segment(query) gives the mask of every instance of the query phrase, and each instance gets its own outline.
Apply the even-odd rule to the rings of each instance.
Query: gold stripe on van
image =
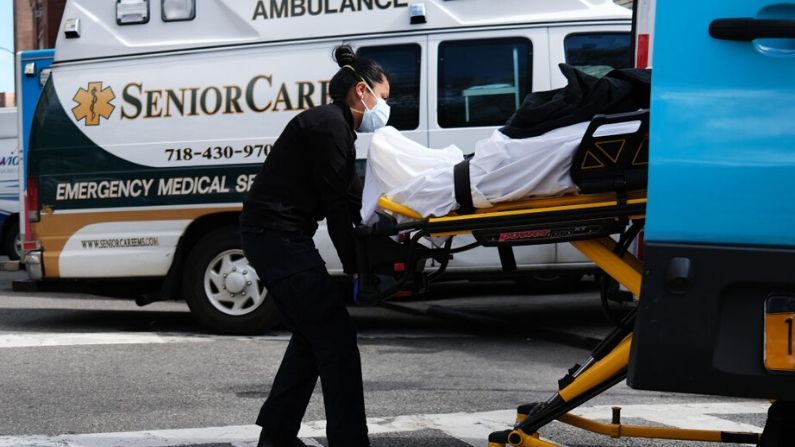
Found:
[[[239,213],[243,207],[231,205],[227,207],[208,208],[199,206],[195,208],[173,209],[159,209],[129,210],[110,212],[60,213],[42,213],[40,222],[31,223],[32,240],[40,240],[42,246],[45,277],[49,279],[54,278],[60,278],[59,261],[60,256],[68,240],[77,232],[88,225],[105,223],[122,222],[166,221],[171,220],[195,220],[201,217],[217,214],[230,213]],[[38,238],[39,233],[46,236]]]

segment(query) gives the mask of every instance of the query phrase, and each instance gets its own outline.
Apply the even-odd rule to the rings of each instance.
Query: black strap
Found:
[[[458,214],[470,214],[474,212],[474,208],[472,200],[470,178],[469,159],[466,159],[454,166],[454,186],[455,198],[459,205]]]
[[[617,204],[619,208],[625,208],[628,204],[627,182],[623,176],[621,176],[614,179],[614,185],[613,187],[616,193]],[[619,224],[623,227],[627,227],[629,224],[629,216],[625,215],[618,219]]]

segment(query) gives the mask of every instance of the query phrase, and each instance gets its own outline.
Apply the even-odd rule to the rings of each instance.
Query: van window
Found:
[[[532,73],[532,44],[528,38],[497,38],[469,40],[446,41],[439,44],[438,79],[438,124],[445,128],[502,125],[513,114],[526,94],[531,91]]]
[[[358,55],[374,60],[382,66],[390,77],[390,97],[388,101],[391,108],[390,117],[388,124],[400,130],[413,130],[418,128],[419,120],[421,57],[421,47],[417,44],[402,44],[398,45],[360,47],[358,51]]]
[[[589,74],[600,77],[606,75],[611,69],[624,68],[632,67],[631,42],[631,35],[627,33],[603,33],[588,33],[568,35],[564,40],[565,54],[567,63]]]

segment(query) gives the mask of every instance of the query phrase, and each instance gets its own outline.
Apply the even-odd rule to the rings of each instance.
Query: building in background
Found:
[[[27,0],[32,10],[33,20],[33,28],[35,39],[35,49],[54,48],[58,34],[61,20],[65,6],[66,0]],[[22,3],[25,0],[17,0]]]
[[[30,0],[14,0],[14,22],[15,30],[14,41],[15,51],[21,51],[25,50],[36,49],[35,36],[35,31],[33,19],[33,11]]]
[[[14,107],[15,105],[15,96],[14,92],[0,92],[0,107]]]
[[[61,19],[65,6],[66,0],[14,0],[15,29],[15,41],[16,51],[38,49],[53,48],[57,37]]]
[[[65,6],[66,0],[14,0],[13,6],[14,22],[14,52],[39,49],[53,48],[58,35],[61,19]],[[13,92],[0,92],[0,107],[11,107],[15,105],[15,96]]]

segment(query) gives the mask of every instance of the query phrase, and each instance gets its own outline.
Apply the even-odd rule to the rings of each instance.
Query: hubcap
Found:
[[[218,310],[226,315],[237,316],[249,314],[261,306],[267,295],[267,290],[260,283],[258,275],[250,265],[240,249],[234,249],[221,252],[208,264],[204,276],[204,289],[209,302]]]
[[[239,293],[243,291],[246,287],[246,279],[241,273],[233,272],[226,278],[224,282],[226,289],[231,293]]]

